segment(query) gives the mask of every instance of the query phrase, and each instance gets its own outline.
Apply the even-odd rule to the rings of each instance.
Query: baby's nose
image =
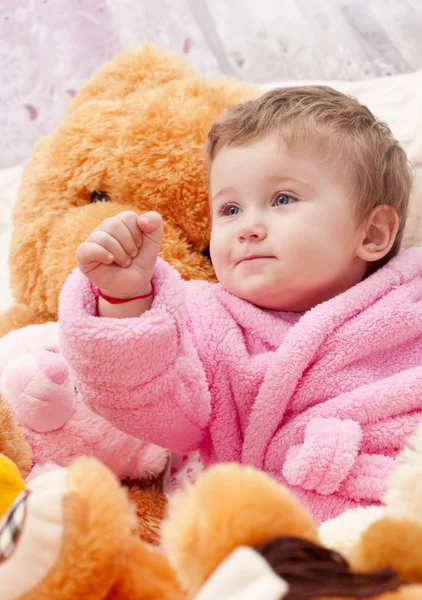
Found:
[[[242,242],[247,241],[252,242],[259,241],[265,238],[267,234],[265,228],[259,224],[255,226],[246,226],[242,227],[238,234],[238,239]]]

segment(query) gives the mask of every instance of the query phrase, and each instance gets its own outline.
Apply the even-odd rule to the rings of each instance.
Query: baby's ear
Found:
[[[386,256],[391,249],[395,241],[399,227],[399,219],[397,213],[393,207],[386,205],[379,205],[373,209],[368,218],[364,229],[362,241],[357,252],[358,257],[367,262],[375,262],[380,260]]]

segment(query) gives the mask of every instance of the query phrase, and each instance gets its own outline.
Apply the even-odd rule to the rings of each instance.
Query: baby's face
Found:
[[[275,133],[244,147],[226,147],[219,150],[210,170],[210,197],[212,214],[211,257],[219,281],[227,291],[260,307],[275,310],[304,311],[344,291],[362,280],[366,272],[366,263],[357,257],[356,251],[364,236],[363,225],[359,226],[353,205],[352,186],[345,173],[322,160],[315,149],[287,148]]]

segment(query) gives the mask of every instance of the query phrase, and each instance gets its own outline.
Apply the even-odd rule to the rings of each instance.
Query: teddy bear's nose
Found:
[[[41,371],[54,383],[61,385],[66,381],[69,375],[68,367],[63,357],[55,353],[44,351],[36,354],[35,358]]]
[[[107,192],[102,190],[96,190],[91,193],[90,200],[91,203],[102,202],[106,202],[111,201]]]

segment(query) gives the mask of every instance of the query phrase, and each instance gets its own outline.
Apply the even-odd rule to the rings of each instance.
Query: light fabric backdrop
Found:
[[[188,56],[203,75],[226,73],[257,83],[298,79],[337,79],[354,80],[413,71],[422,67],[422,0],[2,0],[0,7],[0,168],[24,162],[37,140],[52,130],[60,120],[65,104],[97,67],[114,56],[120,50],[147,41],[166,46]]]

